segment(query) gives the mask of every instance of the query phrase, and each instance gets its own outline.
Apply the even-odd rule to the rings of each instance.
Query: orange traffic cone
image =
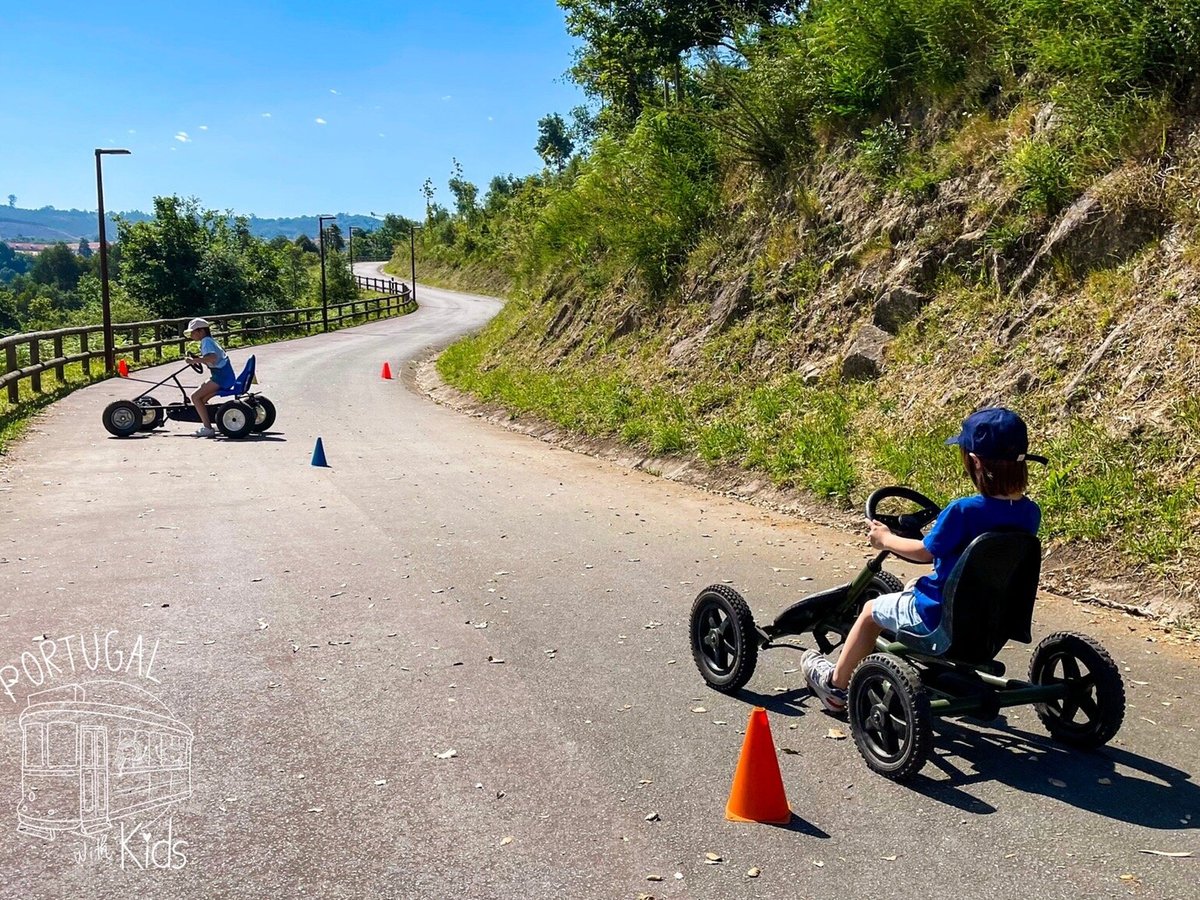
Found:
[[[117,369],[120,377],[129,377],[129,369],[127,361],[124,359],[119,359],[117,362]]]
[[[726,818],[730,820],[776,824],[787,824],[791,819],[791,812],[786,797],[776,753],[773,743],[766,711],[762,706],[752,710],[726,810]]]
[[[389,363],[385,361],[382,366],[381,374],[381,378],[388,380],[390,380],[393,378],[390,367]]]

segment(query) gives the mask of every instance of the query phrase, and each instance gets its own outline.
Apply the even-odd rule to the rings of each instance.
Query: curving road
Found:
[[[1194,896],[1199,860],[1139,853],[1141,849],[1200,852],[1193,649],[1171,645],[1141,624],[1048,598],[1039,611],[1036,638],[1058,627],[1083,628],[1104,640],[1126,670],[1131,706],[1119,741],[1099,755],[1068,754],[1046,741],[1030,709],[1018,709],[995,731],[959,721],[938,725],[937,758],[913,787],[896,786],[868,773],[850,741],[825,738],[834,722],[805,697],[796,654],[766,654],[748,691],[735,700],[705,690],[690,660],[685,627],[692,597],[703,583],[731,579],[765,619],[809,586],[834,583],[862,562],[863,541],[569,453],[443,409],[380,375],[485,322],[499,307],[494,300],[421,287],[421,310],[409,317],[255,349],[263,390],[280,408],[275,433],[244,442],[195,440],[181,424],[132,440],[110,439],[100,426],[101,408],[133,387],[117,379],[76,392],[50,408],[0,468],[0,666],[13,665],[18,680],[0,700],[0,897],[661,897]],[[18,716],[32,692],[97,677],[62,662],[73,636],[107,635],[130,669],[114,675],[149,690],[194,732],[190,798],[170,815],[171,840],[187,861],[172,871],[141,870],[131,857],[166,834],[166,818],[147,824],[127,857],[110,839],[111,860],[75,859],[76,839],[45,840],[16,833],[22,747]],[[790,829],[727,823],[722,814],[749,709],[767,705],[796,822]],[[140,678],[130,652],[137,635],[156,650],[149,678]],[[308,465],[316,437],[322,437],[331,468]],[[59,673],[44,662],[47,639],[58,648]],[[123,781],[110,777],[110,804]],[[1009,653],[1023,667],[1026,648]]]

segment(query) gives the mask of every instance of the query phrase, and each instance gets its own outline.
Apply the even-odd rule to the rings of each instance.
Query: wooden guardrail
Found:
[[[79,363],[85,378],[90,378],[94,361],[99,360],[102,369],[105,356],[102,325],[89,325],[0,337],[0,347],[4,368],[0,376],[0,389],[6,389],[8,402],[15,405],[20,401],[19,383],[27,378],[34,393],[43,392],[43,375],[52,372],[58,387],[67,382],[66,366]],[[322,307],[247,312],[210,316],[214,334],[227,348],[260,341],[264,335],[310,334],[323,328]],[[141,363],[144,354],[152,354],[155,361],[164,359],[164,348],[178,347],[180,357],[184,354],[188,340],[183,334],[188,318],[113,324],[114,353]],[[328,320],[331,327],[384,318],[408,312],[415,306],[408,285],[398,282],[355,276],[360,285],[384,294],[328,306]],[[362,285],[364,281],[378,282],[380,286]]]

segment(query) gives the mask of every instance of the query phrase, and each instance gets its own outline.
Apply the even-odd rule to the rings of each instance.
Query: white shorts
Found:
[[[916,608],[914,591],[909,590],[881,595],[872,601],[873,607],[872,619],[889,633],[896,634],[902,631],[909,634],[920,636],[929,634],[931,630],[922,620]]]

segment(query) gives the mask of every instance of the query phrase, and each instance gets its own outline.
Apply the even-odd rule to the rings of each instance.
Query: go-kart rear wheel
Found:
[[[276,409],[273,403],[267,398],[260,396],[254,397],[255,420],[252,431],[261,432],[268,430],[274,423],[276,419]]]
[[[102,415],[102,421],[105,428],[109,433],[117,437],[130,437],[142,427],[144,411],[140,406],[129,400],[119,400],[111,403],[106,407]]]
[[[1122,678],[1118,667],[1104,648],[1089,636],[1071,632],[1060,632],[1048,636],[1039,643],[1031,659],[1028,681],[1037,685],[1067,683],[1070,693],[1063,699],[1035,705],[1036,714],[1055,740],[1078,748],[1094,748],[1105,744],[1118,732],[1123,720],[1126,702]]]
[[[140,430],[151,431],[162,427],[166,417],[162,405],[152,396],[138,397],[134,402],[144,410]]]
[[[735,590],[725,585],[713,585],[704,589],[697,597],[693,605],[690,620],[691,643],[694,660],[702,676],[709,686],[724,693],[735,693],[752,677],[757,662],[758,640],[751,611],[742,596]]]
[[[215,419],[217,427],[226,437],[237,439],[245,437],[251,433],[255,420],[255,412],[248,405],[238,401],[229,401],[218,407]]]
[[[915,669],[899,657],[885,653],[874,653],[865,658],[854,670],[848,687],[848,712],[850,729],[857,748],[871,770],[895,781],[904,781],[917,773],[927,760],[932,744],[931,714],[928,693]]]

